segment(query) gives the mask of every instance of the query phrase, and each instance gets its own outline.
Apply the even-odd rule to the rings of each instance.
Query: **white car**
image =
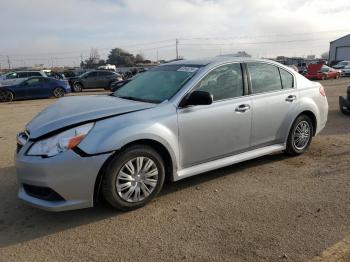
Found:
[[[350,76],[350,66],[346,66],[342,69],[341,70],[341,76]]]
[[[22,81],[30,77],[37,76],[47,77],[47,76],[44,71],[17,71],[13,72],[10,72],[0,76],[0,86],[6,86],[13,85]]]

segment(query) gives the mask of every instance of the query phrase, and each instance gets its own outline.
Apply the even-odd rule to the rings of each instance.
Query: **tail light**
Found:
[[[325,97],[326,97],[326,93],[324,87],[321,85],[319,89],[320,94]]]

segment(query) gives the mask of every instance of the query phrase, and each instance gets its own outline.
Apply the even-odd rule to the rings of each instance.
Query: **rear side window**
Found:
[[[269,64],[259,63],[248,63],[247,65],[250,74],[253,92],[255,94],[263,93],[268,92],[279,90],[283,89],[282,88],[281,80],[279,71],[278,67]]]
[[[43,76],[38,72],[28,72],[28,75],[29,77],[34,76]]]
[[[244,89],[243,86],[243,80],[241,68],[240,64],[236,63],[236,64],[225,65],[217,68],[213,70],[209,73],[199,82],[195,88],[195,90],[204,91],[208,92],[213,94],[214,101],[222,100],[237,97],[243,96]]]
[[[293,88],[294,86],[294,80],[293,75],[288,72],[285,70],[280,68],[279,70],[280,70],[281,79],[282,83],[283,89]]]

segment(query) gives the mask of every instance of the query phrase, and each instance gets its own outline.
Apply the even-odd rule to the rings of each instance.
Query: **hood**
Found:
[[[35,139],[39,137],[63,128],[76,125],[80,123],[87,122],[118,115],[151,108],[156,106],[156,104],[135,101],[123,99],[111,96],[96,95],[96,96],[75,96],[60,99],[45,109],[27,124],[26,128],[30,135],[30,139]]]
[[[307,69],[309,74],[317,74],[321,69],[323,65],[324,64],[309,64]]]

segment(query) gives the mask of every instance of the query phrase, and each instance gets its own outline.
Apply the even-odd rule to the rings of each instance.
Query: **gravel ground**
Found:
[[[305,261],[313,258],[350,235],[350,117],[342,115],[338,109],[338,95],[345,95],[345,89],[350,79],[324,81],[330,106],[329,121],[323,132],[315,138],[307,153],[302,156],[292,158],[280,153],[263,157],[174,183],[167,184],[160,195],[146,207],[130,212],[124,213],[113,210],[106,203],[101,203],[96,207],[89,209],[59,213],[51,213],[27,206],[16,198],[17,188],[13,159],[16,132],[21,131],[26,123],[47,105],[55,101],[54,99],[23,101],[0,104],[0,261],[61,261],[65,260],[82,261]],[[350,250],[350,244],[342,248]]]

